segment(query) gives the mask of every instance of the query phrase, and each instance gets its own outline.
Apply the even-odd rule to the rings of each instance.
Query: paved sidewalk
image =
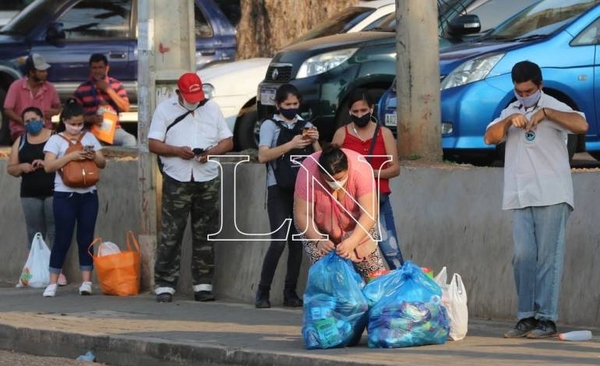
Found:
[[[443,345],[393,349],[370,349],[366,347],[366,338],[356,347],[341,349],[306,351],[301,336],[302,310],[277,307],[258,310],[253,305],[221,301],[210,303],[193,302],[190,295],[176,295],[173,303],[156,303],[153,295],[146,294],[135,297],[113,297],[100,295],[98,287],[93,288],[97,294],[85,297],[78,295],[76,285],[59,288],[56,298],[42,298],[42,290],[0,287],[0,349],[9,349],[38,355],[74,358],[90,349],[95,350],[98,362],[114,365],[275,365],[279,366],[296,365],[487,365],[600,365],[600,330],[592,329],[595,338],[586,342],[564,342],[554,339],[536,341],[524,339],[502,339],[501,333],[512,326],[513,322],[470,319],[469,334],[465,340],[457,342],[450,341]],[[562,326],[562,332],[575,328]]]

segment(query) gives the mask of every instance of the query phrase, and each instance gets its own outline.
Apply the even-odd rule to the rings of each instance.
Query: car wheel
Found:
[[[258,115],[256,105],[254,105],[240,118],[235,127],[235,151],[242,151],[248,149],[258,149],[258,143],[260,127],[260,123],[258,120]]]
[[[9,123],[8,118],[5,117],[4,109],[1,106],[3,106],[6,95],[6,90],[0,89],[0,146],[11,146],[11,139],[10,134]]]

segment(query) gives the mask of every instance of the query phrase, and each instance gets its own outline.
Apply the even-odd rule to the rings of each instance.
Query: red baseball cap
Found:
[[[179,79],[177,85],[180,92],[185,100],[190,103],[197,103],[205,99],[205,95],[202,88],[202,83],[200,79],[197,74],[193,73],[184,73]]]

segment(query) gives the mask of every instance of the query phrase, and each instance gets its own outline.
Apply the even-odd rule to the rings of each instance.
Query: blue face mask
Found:
[[[515,95],[517,99],[521,104],[523,107],[528,108],[535,106],[538,102],[541,96],[541,90],[536,91],[536,92],[526,97],[522,97],[518,95],[516,91],[515,90]]]
[[[33,135],[35,135],[39,134],[42,130],[44,126],[44,124],[42,120],[35,120],[27,123],[25,126],[27,132]]]
[[[298,110],[297,108],[292,108],[286,109],[280,108],[279,111],[280,114],[285,118],[289,120],[293,120],[296,117]]]

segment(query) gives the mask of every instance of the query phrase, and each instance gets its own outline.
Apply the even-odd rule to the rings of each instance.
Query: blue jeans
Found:
[[[517,319],[532,317],[537,319],[557,321],[558,314],[559,297],[563,268],[565,245],[566,225],[572,209],[567,203],[556,204],[556,205],[537,207],[530,207],[514,210],[513,223],[514,249],[513,265],[518,301]]]
[[[115,134],[112,146],[121,146],[125,147],[136,148],[137,146],[137,140],[135,136],[129,133],[125,130],[122,128],[118,128],[115,130]]]
[[[77,225],[77,237],[79,264],[82,271],[91,271],[93,267],[93,260],[88,251],[88,246],[93,242],[96,221],[99,205],[98,197],[95,191],[83,194],[67,192],[55,192],[53,201],[55,221],[55,241],[51,251],[50,264],[49,269],[51,273],[60,273],[70,246],[76,223]],[[93,254],[93,247],[91,251]]]
[[[404,263],[403,257],[401,252],[392,209],[391,203],[389,199],[389,194],[380,194],[380,217],[379,221],[381,230],[381,239],[379,246],[384,258],[390,269],[400,268]]]

